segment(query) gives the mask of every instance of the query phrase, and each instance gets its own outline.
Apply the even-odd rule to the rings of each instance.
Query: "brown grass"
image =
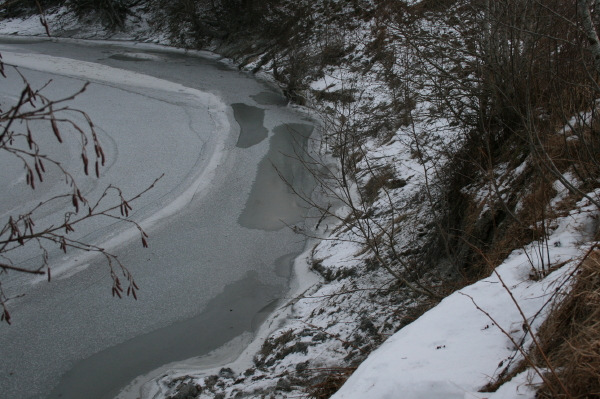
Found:
[[[538,394],[537,398],[600,398],[600,251],[594,250],[580,265],[578,272],[573,276],[575,280],[572,289],[556,306],[540,331],[540,336],[544,351],[557,372],[557,376],[547,375],[548,383],[541,388]],[[539,358],[539,353],[534,353],[534,358]],[[567,389],[566,393],[561,387],[561,383]],[[562,392],[554,395],[550,392]]]
[[[337,392],[357,368],[351,367],[349,368],[330,369],[324,370],[321,378],[318,378],[319,381],[311,386],[307,389],[308,397],[316,399],[327,399]]]
[[[365,202],[370,204],[374,202],[383,187],[390,189],[402,188],[406,185],[406,181],[395,177],[394,173],[391,167],[387,166],[376,172],[374,171],[371,178],[363,187],[363,198]]]

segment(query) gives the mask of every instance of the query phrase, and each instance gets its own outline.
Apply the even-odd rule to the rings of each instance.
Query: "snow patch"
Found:
[[[470,397],[495,398],[533,397],[528,388],[524,390],[524,375],[519,377],[492,396],[471,396],[470,392],[477,391],[494,378],[508,363],[521,356],[515,345],[522,343],[526,349],[531,338],[523,327],[524,322],[515,303],[509,294],[509,289],[527,318],[527,322],[535,329],[541,324],[550,297],[572,269],[568,266],[560,268],[541,281],[528,280],[531,269],[540,269],[544,259],[535,258],[540,243],[532,243],[524,250],[515,250],[492,275],[445,298],[440,304],[394,335],[368,357],[332,399],[357,399],[366,397],[415,399],[436,398],[466,398]],[[579,243],[589,240],[585,227],[594,221],[595,209],[584,201],[579,203],[578,210],[561,219],[548,241],[561,244],[545,247],[550,264],[545,264],[546,270],[564,260],[573,265],[586,248]]]

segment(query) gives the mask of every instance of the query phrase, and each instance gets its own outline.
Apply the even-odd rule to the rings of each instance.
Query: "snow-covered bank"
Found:
[[[536,386],[542,379],[531,369],[514,379],[519,382],[507,384],[501,392],[491,393],[477,392],[501,375],[516,368],[532,344],[530,327],[535,333],[547,315],[552,299],[566,289],[565,282],[588,249],[594,234],[598,210],[584,199],[569,215],[558,219],[546,243],[537,242],[515,251],[487,278],[464,288],[446,298],[438,305],[391,337],[362,363],[333,399],[392,398],[420,399],[445,398],[452,399],[485,398],[535,398]],[[541,280],[535,278],[538,271],[558,269]],[[544,246],[541,260],[539,250]]]

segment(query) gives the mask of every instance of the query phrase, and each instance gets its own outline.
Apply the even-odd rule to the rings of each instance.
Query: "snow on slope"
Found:
[[[596,215],[595,207],[586,204],[584,199],[569,215],[558,220],[556,227],[548,239],[549,247],[540,248],[544,243],[536,242],[523,249],[516,250],[489,277],[464,288],[444,299],[440,304],[394,335],[368,357],[333,398],[337,399],[386,398],[421,399],[443,398],[447,399],[478,398],[535,398],[534,384],[541,380],[531,369],[495,393],[476,393],[495,378],[507,366],[522,358],[518,345],[526,351],[531,343],[531,339],[517,305],[521,308],[528,324],[537,329],[543,320],[551,298],[558,288],[563,288],[565,279],[589,246],[583,243],[589,241]],[[533,271],[541,271],[542,265],[538,253],[541,248],[551,262],[546,268],[569,262],[540,281],[533,281],[530,277]]]

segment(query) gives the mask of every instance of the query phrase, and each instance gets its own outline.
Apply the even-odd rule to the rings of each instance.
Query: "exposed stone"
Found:
[[[222,378],[226,378],[230,379],[235,378],[235,374],[233,370],[230,368],[221,368],[218,375]]]
[[[177,392],[173,395],[168,397],[168,399],[195,399],[202,391],[201,386],[197,385],[192,382],[182,382],[177,388]]]
[[[290,381],[286,378],[284,377],[279,379],[276,385],[276,389],[282,391],[289,392],[292,390]]]

